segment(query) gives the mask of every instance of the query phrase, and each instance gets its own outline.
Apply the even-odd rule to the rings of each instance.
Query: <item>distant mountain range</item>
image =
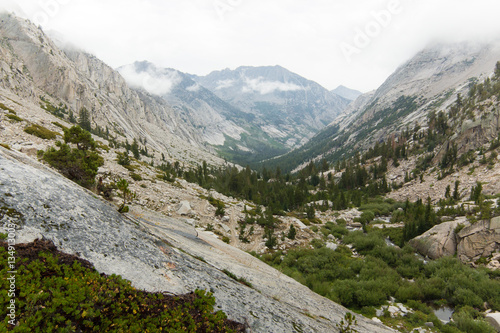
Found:
[[[420,126],[425,128],[429,113],[442,111],[446,113],[449,106],[456,101],[458,94],[466,95],[471,84],[490,75],[500,57],[500,46],[495,44],[465,43],[455,44],[436,44],[424,49],[398,68],[377,90],[361,95],[352,103],[328,126],[322,130],[303,146],[279,158],[267,162],[268,166],[285,165],[288,171],[297,168],[312,160],[317,161],[323,158],[332,161],[337,161],[363,151],[391,137],[397,141],[403,131]],[[483,128],[477,131],[485,132]]]
[[[117,69],[131,86],[148,91],[151,94],[160,96],[174,108],[184,113],[186,121],[190,122],[194,128],[198,129],[204,142],[215,147],[221,155],[241,164],[251,163],[285,153],[291,149],[300,146],[332,121],[350,103],[349,99],[329,91],[318,84],[291,72],[280,66],[264,67],[240,67],[234,70],[227,69],[213,72],[205,76],[188,75],[174,69],[158,68],[149,62],[137,62]],[[341,91],[352,96],[357,93],[346,88]]]
[[[331,91],[280,66],[248,67],[215,71],[205,76],[192,75],[168,68],[159,68],[148,62],[137,62],[114,70],[95,57],[72,47],[62,48],[57,46],[44,32],[27,21],[8,14],[1,14],[0,33],[2,40],[0,47],[0,94],[15,94],[36,105],[44,104],[44,108],[51,110],[61,106],[77,115],[82,107],[90,111],[93,126],[105,128],[116,138],[123,141],[136,139],[147,144],[154,152],[194,165],[206,160],[217,166],[225,162],[213,154],[216,153],[228,160],[241,164],[281,166],[289,172],[312,160],[317,161],[323,158],[334,161],[351,156],[389,138],[397,140],[405,129],[426,126],[429,113],[444,111],[455,102],[458,94],[467,94],[471,84],[490,75],[500,55],[500,48],[493,44],[467,43],[434,45],[426,48],[402,65],[375,91],[364,94],[341,86]],[[461,130],[456,123],[457,136]],[[480,128],[482,134],[490,131]]]
[[[362,93],[359,91],[348,88],[342,85],[341,85],[336,88],[337,89],[332,90],[332,92],[346,99],[353,101],[357,99]]]

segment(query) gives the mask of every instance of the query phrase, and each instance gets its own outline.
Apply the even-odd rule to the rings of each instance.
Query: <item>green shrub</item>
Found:
[[[326,237],[330,234],[331,234],[336,237],[336,238],[341,239],[343,236],[348,234],[348,230],[345,228],[345,224],[335,224],[332,222],[327,222],[321,230]],[[337,223],[339,223],[339,220],[337,220]]]
[[[88,132],[82,133],[83,130],[71,128],[70,131],[65,131],[64,139],[65,143],[57,141],[55,146],[59,148],[51,147],[41,154],[43,159],[52,166],[59,170],[64,176],[74,181],[82,186],[89,188],[93,186],[95,182],[95,178],[98,168],[104,164],[104,160],[99,153],[95,151],[95,143]],[[72,143],[76,144],[78,148],[71,148],[67,143]]]
[[[454,313],[452,317],[454,321],[457,328],[464,332],[471,333],[494,333],[497,331],[493,327],[483,320],[474,317],[471,312],[466,309],[462,309],[459,311]]]
[[[16,112],[12,109],[8,107],[2,103],[0,103],[0,109],[2,109],[10,112],[11,113],[16,114]]]
[[[68,127],[67,127],[63,125],[58,122],[53,122],[51,123],[60,128],[64,131],[64,130],[68,130]]]
[[[56,138],[59,133],[57,132],[52,131],[40,125],[36,124],[32,124],[24,129],[25,132],[32,135],[36,136],[40,138],[48,140],[52,140]]]
[[[6,114],[6,117],[13,121],[18,122],[20,122],[24,120],[25,119],[23,119],[18,116],[14,114]]]
[[[131,173],[130,176],[134,181],[141,181],[143,179],[141,175],[135,173]]]
[[[37,241],[22,247],[16,247],[18,259],[18,273],[16,277],[16,287],[18,291],[16,305],[18,326],[14,328],[14,332],[39,332],[41,328],[45,332],[158,332],[162,330],[170,332],[225,332],[244,331],[243,325],[228,321],[226,315],[221,311],[214,312],[215,300],[211,293],[200,290],[185,295],[171,296],[137,290],[129,282],[116,275],[106,276],[95,271],[89,262],[58,252],[53,244],[46,241]],[[7,276],[7,257],[6,242],[0,246],[0,260],[2,264],[1,276]],[[0,309],[0,316],[4,318],[0,324],[0,330],[5,333],[9,327],[7,313],[7,307],[3,305]],[[8,304],[7,292],[2,292],[0,296],[0,303]],[[1,290],[8,290],[8,280],[0,279]]]
[[[226,275],[235,280],[251,288],[253,288],[253,285],[244,278],[240,277],[238,277],[234,274],[226,269],[223,269],[223,271]]]
[[[117,153],[117,163],[120,165],[125,166],[129,166],[131,161],[130,162],[130,158],[127,152],[122,152],[124,153],[118,152]]]

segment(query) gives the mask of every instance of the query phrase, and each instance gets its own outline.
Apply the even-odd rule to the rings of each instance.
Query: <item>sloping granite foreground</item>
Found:
[[[16,238],[18,243],[31,241],[37,238],[51,239],[60,251],[75,254],[91,262],[98,271],[108,274],[118,274],[131,281],[135,287],[151,291],[167,291],[173,293],[184,293],[199,288],[211,290],[217,299],[216,306],[226,312],[231,319],[248,324],[250,332],[338,332],[336,325],[345,314],[346,309],[314,293],[305,287],[249,255],[217,240],[205,232],[198,235],[195,229],[184,222],[164,217],[154,212],[137,208],[133,209],[129,217],[119,215],[114,207],[53,171],[21,154],[0,147],[0,225],[4,225],[9,221],[18,224]],[[360,332],[395,332],[390,329],[358,315],[356,329]],[[228,277],[221,269],[225,269],[252,283],[253,288],[245,286]]]

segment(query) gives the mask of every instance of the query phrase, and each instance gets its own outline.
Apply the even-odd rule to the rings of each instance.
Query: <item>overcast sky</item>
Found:
[[[500,36],[500,1],[494,0],[235,0],[0,0],[0,8],[8,9],[39,24],[46,30],[58,31],[74,44],[92,53],[114,68],[140,60],[148,60],[159,66],[174,68],[184,72],[201,75],[217,70],[242,66],[280,65],[329,89],[334,89],[340,84],[365,92],[376,88],[401,64],[430,43],[442,41],[458,42],[467,39],[486,41]]]

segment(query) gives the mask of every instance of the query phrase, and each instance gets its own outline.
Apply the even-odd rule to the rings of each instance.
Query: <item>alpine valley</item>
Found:
[[[15,326],[9,320],[9,279],[1,279],[0,312],[2,331],[149,332],[498,332],[500,325],[500,186],[500,44],[468,42],[430,45],[403,64],[376,90],[365,94],[342,86],[331,91],[280,66],[240,67],[199,76],[141,61],[113,69],[94,56],[10,13],[0,13],[0,252],[3,276],[16,270]]]

